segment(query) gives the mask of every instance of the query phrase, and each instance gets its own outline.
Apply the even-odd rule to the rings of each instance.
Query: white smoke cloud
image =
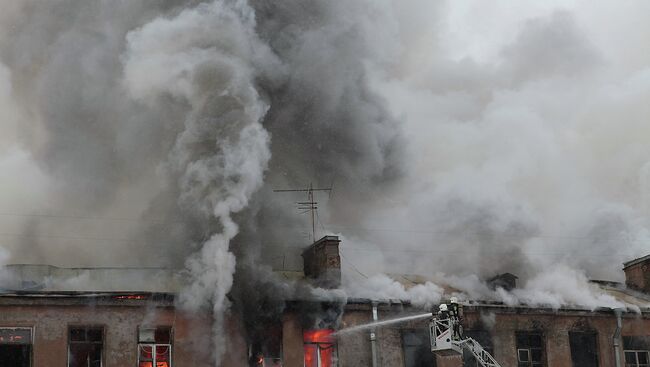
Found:
[[[531,6],[514,13],[506,12],[505,5],[485,6],[475,2],[438,9],[427,16],[408,18],[416,23],[402,29],[401,39],[419,47],[404,47],[393,70],[374,69],[373,84],[387,100],[393,115],[401,116],[408,146],[407,175],[398,189],[387,193],[357,226],[369,229],[351,235],[384,250],[382,270],[388,273],[449,274],[490,276],[510,270],[524,280],[549,272],[557,262],[586,273],[586,277],[622,280],[621,262],[646,254],[649,217],[645,180],[648,161],[647,101],[650,94],[647,66],[639,63],[623,68],[621,48],[644,47],[607,43],[593,18],[604,13],[582,12],[584,4]],[[375,272],[364,253],[349,246],[347,258],[363,272]],[[617,23],[617,37],[636,39],[635,28]],[[481,9],[497,15],[474,23]],[[615,10],[636,20],[632,6]],[[416,10],[405,3],[399,16],[406,17]],[[429,34],[436,34],[425,47],[416,42]],[[496,18],[505,21],[490,29]],[[646,6],[636,2],[637,10]],[[567,282],[577,286],[584,282]]]
[[[378,301],[401,300],[409,300],[414,305],[425,309],[429,309],[434,305],[439,304],[444,291],[442,288],[431,282],[427,282],[408,287],[384,275],[379,274],[371,277],[365,280],[351,283],[346,286],[345,291],[348,297],[369,299]]]
[[[635,312],[639,310],[638,305],[629,303],[606,292],[596,284],[590,282],[582,271],[561,264],[539,273],[517,288],[507,291],[502,288],[490,289],[483,280],[474,275],[460,277],[452,275],[436,274],[435,279],[416,284],[406,279],[411,285],[406,285],[382,274],[375,275],[361,281],[348,282],[344,287],[347,297],[383,301],[396,300],[409,301],[416,307],[427,310],[454,296],[465,302],[501,302],[508,306],[542,307],[555,309],[570,308],[593,310],[600,308],[623,308]],[[487,324],[493,323],[494,315],[480,315]]]
[[[619,308],[626,305],[614,297],[603,292],[596,285],[590,284],[584,273],[573,268],[569,268],[565,265],[558,265],[530,279],[522,289],[514,289],[511,296],[504,296],[504,303],[512,305],[514,301],[535,306],[545,306],[557,309],[563,306],[576,306],[593,310],[599,307]],[[514,300],[510,297],[514,296]]]

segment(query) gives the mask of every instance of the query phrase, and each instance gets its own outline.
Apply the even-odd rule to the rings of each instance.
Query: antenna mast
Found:
[[[303,213],[310,212],[312,231],[312,241],[315,241],[316,214],[318,201],[317,203],[314,199],[314,192],[325,191],[331,193],[332,189],[331,187],[325,188],[314,188],[311,182],[307,188],[293,189],[282,189],[272,190],[275,192],[307,192],[307,201],[297,202],[298,208]]]

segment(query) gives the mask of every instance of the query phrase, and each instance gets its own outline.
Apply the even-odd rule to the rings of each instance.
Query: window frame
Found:
[[[518,348],[517,351],[517,359],[518,363],[529,363],[533,362],[531,360],[530,354],[531,356],[531,351],[530,349],[522,348]],[[525,352],[526,356],[526,360],[523,360],[520,358],[522,354],[522,352]]]
[[[430,336],[428,328],[405,328],[400,330],[400,337],[402,357],[403,366],[407,366],[407,356],[406,349],[410,347],[411,348],[416,348],[421,347],[423,344],[425,348],[429,352],[433,364],[435,364],[435,356],[430,350]],[[421,345],[407,344],[407,340],[406,336],[409,334],[414,335],[417,337],[423,336],[427,341]]]
[[[600,347],[598,331],[590,329],[579,329],[577,330],[569,330],[567,334],[569,339],[569,349],[571,356],[572,361],[572,365],[574,365],[574,358],[573,351],[574,349],[572,343],[574,337],[579,336],[584,337],[588,336],[593,338],[593,343],[594,351],[593,355],[595,359],[596,365],[594,366],[591,360],[590,365],[594,367],[597,367],[601,365]]]
[[[34,346],[35,326],[24,326],[0,326],[0,330],[29,330],[30,338],[29,343],[8,342],[10,343],[0,343],[6,345],[27,345],[29,349],[29,366],[33,366]]]
[[[624,363],[626,367],[630,366],[633,367],[646,367],[650,366],[650,350],[634,349],[624,349]],[[627,362],[627,353],[635,353],[635,362],[632,364]],[[645,353],[646,355],[646,359],[647,363],[641,364],[640,365],[639,359],[638,357],[639,353]]]
[[[547,365],[545,347],[545,336],[542,331],[534,330],[519,330],[515,332],[515,347],[517,366],[520,367],[523,363],[527,367],[546,367]],[[539,337],[540,341],[540,347],[532,347],[531,343],[528,342],[526,346],[520,346],[519,342],[519,338],[525,336],[529,340],[533,336]],[[525,351],[528,357],[528,361],[520,361],[520,351]],[[533,361],[533,351],[540,351],[540,361]]]
[[[321,330],[328,330],[326,329],[314,329],[310,330],[303,330],[303,343],[302,347],[304,352],[306,345],[313,346],[316,348],[317,363],[316,364],[317,367],[332,367],[330,366],[323,366],[321,359],[321,351],[332,348],[332,353],[331,353],[333,365],[335,366],[339,366],[338,357],[338,343],[334,340],[331,342],[324,342],[306,341],[304,336],[306,331]],[[305,359],[303,356],[303,366],[306,367],[305,363]]]
[[[67,361],[66,366],[70,367],[70,362],[71,353],[70,348],[71,344],[101,344],[100,355],[100,367],[104,367],[105,350],[104,345],[106,337],[106,327],[103,325],[92,324],[90,325],[78,324],[80,325],[68,325],[67,336]],[[101,342],[85,341],[82,342],[78,341],[71,341],[71,331],[74,329],[85,329],[86,331],[90,329],[97,329],[101,330]]]
[[[167,347],[169,352],[169,363],[168,367],[173,367],[172,354],[172,344],[167,344],[145,343],[138,343],[137,360],[137,366],[139,367],[141,362],[150,362],[148,361],[141,361],[140,356],[141,348],[146,347],[152,347],[152,367],[156,367],[156,363],[157,349],[159,347]]]
[[[34,332],[34,327],[28,326],[0,326],[0,330],[29,330],[30,334],[30,338],[29,343],[18,343],[14,342],[6,343],[0,343],[1,344],[28,344],[33,346]]]
[[[168,347],[168,367],[173,367],[173,327],[165,325],[159,325],[161,326],[149,327],[144,327],[140,326],[137,330],[137,347],[136,366],[139,367],[141,362],[150,362],[148,361],[141,361],[141,348],[149,346],[152,348],[152,367],[156,367],[156,358],[157,354],[156,352],[158,347]],[[168,343],[157,343],[155,339],[155,334],[158,329],[167,329],[169,333],[168,338]],[[142,330],[153,330],[154,336],[154,342],[141,341],[140,334]]]

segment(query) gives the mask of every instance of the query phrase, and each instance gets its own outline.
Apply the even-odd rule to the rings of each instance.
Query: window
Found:
[[[470,337],[477,341],[487,352],[493,355],[493,348],[492,339],[489,332],[485,330],[465,330],[464,335],[466,337]],[[479,367],[481,366],[472,354],[472,353],[463,348],[463,367]]]
[[[650,366],[649,359],[650,361],[649,351],[641,350],[624,350],[625,360],[625,366],[628,367],[641,367],[641,366],[645,367]]]
[[[335,341],[334,337],[332,335],[334,330],[328,329],[320,329],[316,330],[308,330],[303,332],[304,350],[304,367],[337,367],[337,357]]]
[[[628,367],[650,367],[650,337],[638,336],[624,336],[623,339],[625,366]]]
[[[69,329],[68,342],[68,367],[101,367],[102,363],[103,335],[103,327],[73,327]]]
[[[573,367],[598,367],[598,361],[597,334],[596,332],[579,332],[575,331],[573,332],[569,332],[569,336],[571,355]]]
[[[172,348],[171,339],[171,327],[158,327],[156,328],[140,328],[138,334],[138,367],[171,367],[171,352]]]
[[[282,329],[282,323],[274,321],[268,321],[259,325],[255,332],[248,335],[252,340],[250,347],[249,366],[264,367],[282,367],[282,342],[283,338]]]
[[[537,367],[544,366],[543,359],[543,338],[541,333],[537,332],[516,332],[516,342],[518,367]]]
[[[404,329],[402,332],[402,343],[404,355],[404,363],[405,367],[430,367],[435,365],[434,356],[431,350],[429,331],[426,329]]]
[[[0,330],[0,366],[23,367],[27,367],[31,366],[32,336],[32,328],[20,327],[14,328],[2,327]]]

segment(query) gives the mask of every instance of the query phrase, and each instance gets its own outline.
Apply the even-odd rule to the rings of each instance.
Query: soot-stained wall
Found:
[[[596,337],[598,365],[602,367],[615,367],[613,339],[616,327],[616,318],[613,312],[565,311],[559,311],[535,309],[506,309],[474,308],[466,311],[465,329],[487,330],[492,339],[494,350],[493,356],[504,367],[517,367],[516,340],[516,332],[521,331],[539,332],[543,337],[543,345],[545,366],[562,367],[573,367],[569,332],[582,332],[595,333]],[[631,313],[623,316],[622,336],[643,336],[650,335],[650,316],[645,314],[641,315]],[[623,359],[620,365],[624,365]]]
[[[100,326],[104,328],[103,354],[103,367],[135,366],[137,362],[137,337],[138,327],[142,325],[159,326],[171,326],[173,335],[172,360],[174,366],[213,366],[213,359],[209,340],[212,322],[209,314],[197,314],[187,315],[170,306],[160,307],[153,303],[128,301],[88,303],[89,299],[64,299],[52,300],[47,298],[27,299],[14,299],[0,296],[0,327],[33,327],[33,367],[59,367],[67,365],[68,353],[68,328],[76,326]],[[234,337],[232,345],[233,352],[229,361],[225,362],[224,366],[239,366],[236,355],[241,352],[241,344]],[[229,329],[238,328],[230,322]]]
[[[494,357],[504,367],[517,367],[517,332],[539,332],[542,336],[544,365],[555,367],[573,367],[570,339],[570,333],[574,332],[578,333],[582,332],[595,335],[598,367],[615,367],[613,337],[616,327],[616,318],[613,312],[607,311],[555,310],[546,309],[495,307],[465,307],[465,330],[478,332],[490,339]],[[428,330],[428,318],[403,323],[388,325],[377,329],[378,367],[398,367],[405,366],[403,335],[405,331]],[[357,332],[340,334],[337,339],[339,367],[372,367],[372,361],[369,328]],[[302,327],[299,321],[299,315],[289,314],[284,317],[284,367],[303,367]],[[623,316],[622,336],[650,336],[650,315],[629,313]],[[370,322],[372,318],[372,309],[370,304],[347,305],[341,319],[340,328],[352,327]],[[400,305],[396,306],[379,305],[379,319],[383,320],[421,311]],[[463,365],[459,355],[442,355],[436,357],[436,367],[458,367]]]

